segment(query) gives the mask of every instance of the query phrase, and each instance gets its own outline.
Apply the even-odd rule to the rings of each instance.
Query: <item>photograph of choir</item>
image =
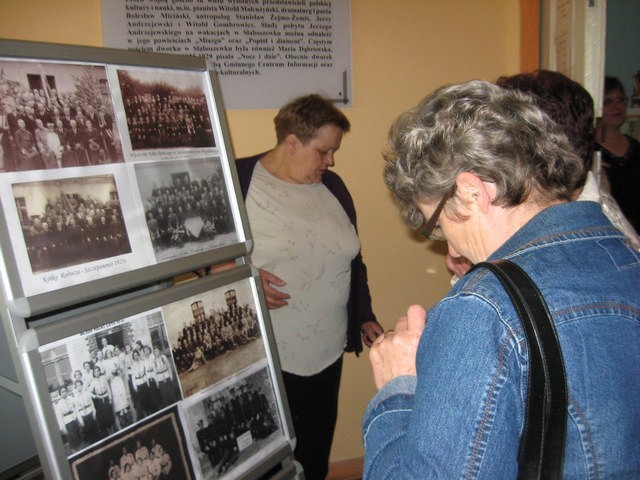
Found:
[[[130,253],[131,248],[125,225],[114,178],[110,175],[97,175],[88,177],[80,177],[43,181],[16,183],[12,185],[12,191],[30,264],[33,273],[38,273]]]
[[[272,388],[266,368],[262,368],[237,382],[232,383],[221,390],[200,400],[186,410],[187,426],[191,445],[195,448],[202,479],[218,479],[228,472],[235,478],[239,476],[242,468],[247,469],[251,460],[253,464],[263,457],[260,453],[271,440],[276,437],[275,432],[281,434],[276,404]]]
[[[38,62],[26,62],[2,60],[0,64],[0,171],[22,171],[93,165],[124,161],[118,130],[114,118],[114,110],[105,68],[101,66]]]
[[[174,360],[185,398],[208,387],[221,380],[236,375],[242,370],[256,362],[265,359],[266,355],[255,305],[248,280],[236,282],[189,299],[164,306],[163,310],[167,325],[167,330]]]
[[[135,169],[138,186],[144,205],[144,212],[150,237],[157,260],[162,261],[220,247],[237,241],[237,235],[221,165],[220,158],[198,158],[179,160],[136,164]]]
[[[40,353],[54,411],[62,439],[69,453],[77,452],[181,400],[181,394],[176,370],[171,355],[160,310],[156,310],[117,322],[91,332],[81,334],[41,347]]]
[[[135,431],[123,433],[113,437],[108,443],[72,458],[70,463],[74,480],[190,480],[193,476],[191,466],[185,451],[184,437],[181,432],[175,409],[170,409],[144,423]]]
[[[198,73],[162,71],[156,70],[118,70],[117,73],[132,151],[154,149],[215,147],[215,142],[207,100],[204,91],[202,75]]]

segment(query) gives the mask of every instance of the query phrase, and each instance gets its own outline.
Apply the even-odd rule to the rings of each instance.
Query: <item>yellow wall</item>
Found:
[[[364,257],[367,263],[374,308],[383,326],[390,328],[410,303],[434,304],[448,289],[449,274],[445,271],[442,247],[418,240],[406,230],[381,179],[383,162],[381,156],[389,125],[400,112],[414,105],[428,92],[442,84],[477,79],[495,80],[499,75],[516,73],[519,67],[520,31],[520,3],[509,0],[351,0],[352,19],[353,107],[345,111],[352,123],[352,131],[345,138],[337,158],[336,170],[350,187],[359,215],[359,227]],[[42,0],[0,0],[0,37],[5,38],[98,46],[102,45],[100,0],[58,0],[54,2]],[[332,462],[362,456],[360,418],[374,390],[366,352],[359,359],[350,354],[346,359],[341,392],[340,413],[332,455]],[[228,112],[229,127],[235,154],[239,156],[260,152],[273,146],[272,110],[235,110]]]

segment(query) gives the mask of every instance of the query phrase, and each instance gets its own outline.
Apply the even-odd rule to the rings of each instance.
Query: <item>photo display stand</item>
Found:
[[[295,439],[259,273],[246,259],[251,249],[250,231],[237,179],[218,81],[202,58],[99,48],[0,40],[0,285],[4,334],[16,371],[0,372],[0,388],[22,397],[42,468],[47,478],[133,478],[145,471],[152,478],[304,478],[293,457]],[[231,267],[203,276],[210,266],[218,263]]]

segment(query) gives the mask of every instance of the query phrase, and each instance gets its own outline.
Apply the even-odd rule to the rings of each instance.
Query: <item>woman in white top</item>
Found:
[[[324,479],[328,470],[328,461],[337,414],[337,401],[344,351],[361,352],[363,342],[368,345],[383,331],[373,313],[356,227],[355,209],[350,195],[341,179],[328,169],[334,166],[334,156],[340,147],[343,135],[350,130],[350,122],[330,101],[318,95],[309,95],[295,99],[283,107],[275,118],[277,145],[269,152],[236,161],[254,243],[251,255],[252,263],[259,268],[275,336],[297,441],[295,457],[302,464],[307,480]]]

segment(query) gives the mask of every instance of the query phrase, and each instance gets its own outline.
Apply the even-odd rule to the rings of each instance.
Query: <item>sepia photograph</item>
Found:
[[[39,351],[53,408],[60,433],[68,454],[78,452],[181,400],[182,396],[175,366],[163,322],[162,314],[159,309],[138,315],[40,347]]]
[[[156,149],[191,148],[216,147],[215,140],[201,72],[180,72],[156,69],[118,69],[117,74],[131,147],[133,151]]]
[[[195,469],[200,471],[199,479],[239,478],[253,465],[269,454],[269,445],[282,438],[283,434],[279,420],[278,410],[272,384],[266,367],[251,372],[241,378],[237,378],[199,396],[193,398],[194,402],[184,402],[181,406],[186,425],[185,429],[194,458],[193,463]]]
[[[185,440],[178,419],[176,409],[173,408],[147,420],[131,431],[123,432],[106,443],[71,459],[70,464],[74,480],[113,480],[117,479],[190,480],[194,476],[186,450]]]
[[[211,157],[148,163],[136,163],[135,169],[138,186],[143,203],[146,222],[156,259],[160,262],[218,248],[235,243],[238,239],[232,210],[220,158]]]
[[[115,180],[112,175],[96,175],[85,177],[64,178],[12,184],[12,192],[32,272],[35,274],[126,254],[131,252],[129,237],[126,230]]]
[[[122,162],[124,157],[115,117],[112,98],[104,66],[61,63],[11,61],[0,59],[0,171],[20,171],[72,167]]]
[[[261,333],[256,304],[249,281],[245,279],[162,307],[173,356],[184,396],[187,397],[241,371],[250,365],[267,357]]]

